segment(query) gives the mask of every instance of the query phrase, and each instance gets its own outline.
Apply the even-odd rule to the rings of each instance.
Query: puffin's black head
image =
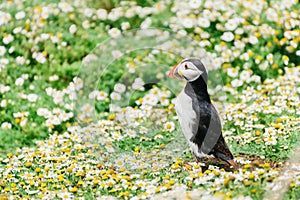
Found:
[[[191,58],[187,58],[189,59],[185,59],[181,62],[173,67],[170,72],[169,75],[170,78],[183,79],[187,81],[188,82],[192,82],[202,77],[206,84],[207,82],[208,77],[207,72],[207,70],[199,59]]]

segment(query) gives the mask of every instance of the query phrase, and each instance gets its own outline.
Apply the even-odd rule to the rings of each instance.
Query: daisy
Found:
[[[18,20],[23,19],[26,15],[24,11],[20,11],[15,14],[15,18]]]
[[[236,68],[228,68],[227,71],[227,75],[234,78],[238,76],[239,70]]]
[[[120,94],[116,92],[112,92],[110,95],[111,99],[114,100],[121,100],[121,95]]]
[[[74,34],[77,30],[77,26],[74,24],[72,24],[69,28],[69,32],[72,34]]]
[[[121,28],[123,31],[129,29],[130,27],[130,23],[128,22],[122,22],[121,24]]]
[[[201,5],[202,4],[202,0],[190,0],[189,3],[190,8],[194,9],[198,9]]]
[[[15,85],[18,86],[22,86],[24,84],[24,80],[21,76],[20,78],[17,78],[15,82]]]
[[[124,84],[118,83],[114,86],[114,91],[120,93],[121,93],[125,92],[126,88],[126,86]]]
[[[137,90],[144,91],[145,87],[144,89],[144,84],[145,84],[143,80],[141,79],[143,78],[136,78],[134,81],[133,85],[132,83],[132,88],[133,90]]]
[[[27,100],[30,102],[36,102],[38,98],[38,95],[34,94],[28,94],[27,96]]]
[[[68,192],[62,192],[62,191],[58,193],[57,196],[62,199],[65,200],[72,200],[73,198],[73,197],[72,193]]]
[[[167,122],[164,124],[164,128],[167,132],[171,132],[175,130],[175,124],[172,122]]]
[[[5,34],[2,41],[3,41],[4,44],[8,44],[12,42],[14,39],[13,35],[9,34]]]
[[[2,56],[6,53],[6,49],[5,46],[0,46],[0,56]]]
[[[222,36],[221,35],[221,39],[227,42],[230,42],[234,40],[234,34],[231,32],[224,32]]]
[[[112,38],[117,38],[121,35],[121,31],[117,28],[113,28],[109,30],[108,33]]]
[[[198,19],[198,25],[203,28],[208,28],[210,26],[210,22],[207,18],[203,18],[201,17],[199,18]]]
[[[108,15],[106,10],[105,9],[101,9],[101,8],[97,10],[96,13],[97,18],[101,20],[106,20],[107,19],[107,15]]]
[[[114,50],[113,49],[112,54],[115,59],[120,59],[123,55],[124,54],[120,51],[118,50]]]
[[[232,31],[236,29],[238,25],[238,21],[235,19],[231,19],[227,21],[225,25],[225,29],[229,31]]]
[[[1,124],[1,128],[4,129],[11,129],[12,128],[12,124],[8,122],[4,122]]]
[[[253,44],[257,44],[259,42],[256,36],[251,35],[249,38],[249,43],[255,45]]]

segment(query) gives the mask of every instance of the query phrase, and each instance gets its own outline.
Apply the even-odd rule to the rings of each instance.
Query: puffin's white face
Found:
[[[204,71],[199,70],[192,62],[187,61],[183,61],[179,64],[174,66],[171,70],[169,74],[169,76],[170,78],[183,79],[187,81],[187,82],[191,82],[194,81],[200,77],[203,72]]]

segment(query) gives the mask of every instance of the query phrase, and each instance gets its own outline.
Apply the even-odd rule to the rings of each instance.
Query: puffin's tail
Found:
[[[234,158],[227,145],[222,135],[221,135],[213,150],[214,150],[214,156],[226,162],[230,165],[234,167],[237,167],[237,163],[233,160]]]

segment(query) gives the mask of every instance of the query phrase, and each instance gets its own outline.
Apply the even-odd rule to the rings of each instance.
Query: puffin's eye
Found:
[[[185,63],[184,67],[187,71],[188,68],[188,65],[186,64]]]

